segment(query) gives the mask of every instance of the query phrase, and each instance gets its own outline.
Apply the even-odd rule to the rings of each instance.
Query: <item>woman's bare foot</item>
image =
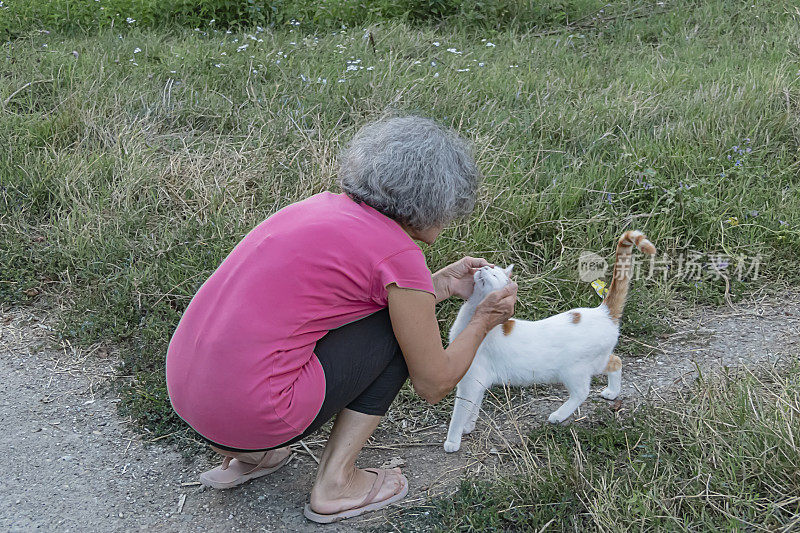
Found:
[[[246,482],[269,474],[283,466],[291,454],[291,450],[287,447],[280,448],[265,452],[249,452],[241,453],[227,452],[212,446],[215,451],[224,455],[225,459],[222,464],[200,475],[200,482],[205,485],[217,489],[228,489]]]
[[[319,515],[332,515],[361,506],[376,484],[379,477],[383,479],[371,501],[378,502],[390,499],[407,488],[407,482],[399,469],[383,470],[379,476],[375,472],[357,469],[354,462],[369,437],[374,431],[380,420],[380,416],[364,414],[345,408],[338,414],[320,461],[312,491],[308,510]],[[310,517],[306,514],[311,520],[318,521],[317,517]]]
[[[260,468],[272,468],[284,461],[291,454],[291,450],[287,445],[286,447],[278,448],[271,450],[271,454],[263,464],[261,464]],[[269,451],[262,454],[260,453],[243,454],[236,458],[240,461],[254,465],[258,465],[265,456],[265,455],[270,453]]]
[[[320,514],[332,514],[353,508],[362,504],[366,496],[370,493],[378,476],[373,472],[352,468],[347,472],[336,474],[329,474],[318,477],[313,486],[311,493],[310,506],[313,511]],[[387,471],[387,475],[382,485],[373,500],[377,502],[385,500],[400,492],[404,485],[399,467]]]
[[[211,448],[218,453],[226,457],[231,457],[231,463],[238,461],[247,464],[254,466],[259,464],[266,455],[270,454],[265,463],[260,466],[260,468],[272,468],[286,459],[292,453],[288,446],[264,452],[230,452],[216,447],[212,445]]]

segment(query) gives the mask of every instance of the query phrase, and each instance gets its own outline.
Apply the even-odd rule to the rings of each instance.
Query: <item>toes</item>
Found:
[[[389,471],[397,475],[393,475],[389,478],[384,481],[384,485],[387,489],[386,499],[387,498],[399,493],[402,489],[403,483],[401,476],[402,474],[400,468],[394,468]]]
[[[447,440],[444,444],[444,450],[449,453],[455,452],[459,450],[460,448],[460,441],[459,443],[448,441]]]

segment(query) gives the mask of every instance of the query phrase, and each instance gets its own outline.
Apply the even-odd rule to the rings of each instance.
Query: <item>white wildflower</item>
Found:
[[[496,45],[490,42],[487,42],[486,45],[486,47],[496,47]]]
[[[440,46],[440,42],[436,41],[438,42],[433,42],[432,44],[433,46],[438,47]]]
[[[128,17],[127,16],[126,21],[128,24],[132,24],[136,22],[136,20],[130,17]]]
[[[133,53],[136,54],[140,53],[142,50],[138,47],[134,49]]]
[[[459,55],[463,53],[459,51],[455,48],[448,48],[447,51],[451,53]]]

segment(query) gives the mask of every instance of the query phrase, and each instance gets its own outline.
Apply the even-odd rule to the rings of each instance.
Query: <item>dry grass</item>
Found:
[[[466,479],[456,494],[395,515],[391,522],[403,530],[458,530],[645,531],[707,531],[711,530],[794,531],[800,524],[800,457],[797,453],[797,429],[800,425],[800,384],[795,361],[776,367],[743,370],[696,383],[692,388],[678,390],[670,402],[658,402],[641,407],[631,417],[609,417],[590,426],[540,427],[527,434],[514,422],[519,434],[495,428],[488,437],[499,448],[500,466]],[[514,421],[513,409],[507,419]]]

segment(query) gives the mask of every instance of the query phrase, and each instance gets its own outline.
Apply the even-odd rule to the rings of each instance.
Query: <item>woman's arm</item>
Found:
[[[479,346],[490,329],[510,318],[513,314],[517,288],[515,283],[489,294],[479,306],[469,324],[447,348],[443,348],[435,312],[435,299],[433,295],[422,291],[401,288],[393,284],[387,288],[389,308],[393,329],[407,364],[411,381],[416,392],[429,403],[434,404],[444,398],[458,383],[469,368]]]

